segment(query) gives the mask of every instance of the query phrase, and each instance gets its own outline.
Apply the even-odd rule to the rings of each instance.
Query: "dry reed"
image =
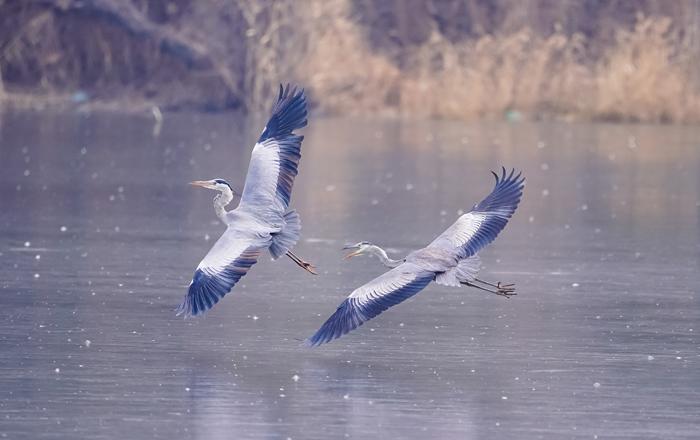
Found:
[[[264,108],[279,81],[292,80],[305,85],[318,109],[333,114],[380,114],[461,119],[474,119],[510,117],[700,123],[700,75],[698,42],[689,37],[688,26],[698,26],[690,20],[677,26],[667,17],[640,15],[632,28],[620,26],[606,44],[558,29],[549,35],[526,28],[497,31],[457,42],[448,39],[435,27],[423,43],[392,47],[392,56],[368,43],[367,32],[353,11],[351,0],[308,0],[301,9],[295,0],[267,2],[240,0],[233,14],[230,2],[215,0],[189,7],[190,20],[156,23],[148,20],[146,10],[126,1],[110,8],[111,21],[85,20],[84,14],[71,18],[72,0],[64,0],[60,15],[33,7],[19,12],[18,27],[0,43],[0,102],[33,95],[51,103],[75,90],[88,89],[92,98],[123,102],[125,96],[170,108],[197,107],[216,109],[240,106],[252,112]],[[200,25],[198,20],[228,13],[234,26],[217,29]],[[80,32],[80,41],[71,33]],[[164,46],[178,48],[166,52]]]
[[[514,112],[527,118],[547,118],[558,117],[599,120],[700,123],[700,95],[694,69],[692,50],[672,28],[670,18],[640,17],[632,30],[618,30],[614,43],[595,56],[583,35],[577,34],[567,36],[559,30],[545,38],[526,28],[505,35],[488,35],[463,43],[451,43],[435,30],[426,43],[404,55],[408,62],[401,70],[386,57],[373,52],[362,37],[362,32],[348,17],[341,4],[316,3],[316,20],[326,25],[315,29],[312,47],[297,73],[322,100],[318,101],[321,108],[334,113],[383,113],[458,119],[501,118]]]

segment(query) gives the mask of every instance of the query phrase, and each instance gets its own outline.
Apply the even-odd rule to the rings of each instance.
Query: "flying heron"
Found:
[[[279,96],[272,110],[272,114],[253,150],[242,194],[235,192],[229,183],[222,179],[190,182],[191,184],[220,192],[214,198],[214,206],[217,216],[228,227],[198,266],[182,303],[177,309],[177,315],[183,314],[187,317],[199,315],[210,309],[229,292],[257,261],[263,251],[268,249],[274,260],[285,254],[306,271],[315,274],[314,267],[290,251],[300,237],[301,222],[299,214],[295,210],[288,211],[293,183],[297,170],[303,136],[294,134],[294,130],[307,126],[307,108],[304,91],[288,85],[284,88],[280,86]],[[231,211],[225,209],[235,196],[241,198],[237,208]]]
[[[353,250],[346,258],[366,253],[374,254],[391,270],[353,291],[314,335],[305,341],[308,346],[317,346],[337,338],[353,330],[391,307],[404,301],[421,291],[432,281],[448,286],[465,285],[496,294],[507,298],[515,294],[513,284],[490,283],[476,278],[480,268],[479,251],[494,240],[515,212],[522,196],[525,179],[513,169],[508,175],[503,167],[501,176],[492,172],[496,179],[495,187],[490,194],[469,212],[463,215],[451,226],[426,247],[410,253],[404,259],[392,260],[383,249],[369,242],[362,242],[345,247]]]

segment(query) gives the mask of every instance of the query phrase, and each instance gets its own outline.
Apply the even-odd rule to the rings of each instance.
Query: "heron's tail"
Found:
[[[294,210],[288,212],[284,215],[285,225],[280,232],[272,235],[272,243],[269,248],[271,254],[274,260],[275,259],[286,254],[296,244],[300,237],[301,225],[300,215]]]
[[[476,277],[481,269],[481,261],[479,256],[480,255],[476,254],[468,258],[461,260],[458,264],[456,268],[456,275],[457,279],[461,282],[469,281],[473,281]]]
[[[476,277],[481,268],[481,263],[480,258],[477,254],[459,261],[458,265],[448,270],[437,275],[435,281],[439,284],[454,287],[459,287],[461,283],[466,282],[473,281]]]
[[[293,130],[307,126],[307,109],[306,100],[303,89],[299,89],[288,85],[285,87],[280,86],[278,99],[272,110],[272,114],[258,142],[262,142],[270,138],[280,138],[292,134]]]

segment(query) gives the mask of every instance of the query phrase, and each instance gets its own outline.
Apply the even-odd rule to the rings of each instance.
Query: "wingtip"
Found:
[[[307,113],[307,104],[303,89],[301,89],[297,86],[287,82],[286,86],[281,83],[278,98],[272,109],[271,115],[258,140],[260,142],[272,137],[292,135],[295,129],[303,128],[308,125]]]
[[[336,338],[332,337],[329,337],[327,330],[323,325],[318,331],[311,336],[305,339],[301,344],[307,348],[314,348],[327,343]]]
[[[509,172],[503,165],[501,168],[501,175],[499,176],[495,171],[491,170],[490,173],[494,176],[497,185],[504,182],[513,182],[519,186],[524,186],[525,178],[522,174],[522,170],[518,170],[517,176],[515,173],[517,168],[512,168]]]
[[[311,349],[316,347],[321,344],[320,343],[312,341],[311,338],[308,338],[304,340],[299,344],[299,346],[308,349]]]
[[[294,98],[300,98],[301,100],[305,100],[305,88],[301,88],[297,85],[293,85],[292,83],[285,83],[287,84],[280,83],[279,88],[278,102],[285,98],[289,97]]]
[[[175,316],[178,317],[185,311],[184,302],[185,304],[184,300],[183,303],[182,303],[176,307],[173,311],[175,312]]]
[[[190,318],[193,317],[191,305],[188,302],[186,297],[185,300],[174,310],[176,314],[175,315],[176,317],[180,317],[182,315],[185,320]]]

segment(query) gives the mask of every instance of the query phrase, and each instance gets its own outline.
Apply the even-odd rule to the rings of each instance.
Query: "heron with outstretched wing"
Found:
[[[354,250],[346,258],[366,253],[376,255],[384,265],[392,269],[352,292],[315,334],[306,340],[306,345],[317,346],[337,338],[355,329],[389,308],[415,295],[433,281],[446,286],[459,286],[464,285],[499,295],[507,298],[515,294],[513,284],[490,283],[476,278],[481,266],[478,252],[494,240],[515,212],[521,199],[525,180],[520,173],[516,175],[513,169],[508,175],[504,167],[500,176],[495,173],[496,183],[492,192],[469,212],[463,215],[451,226],[426,247],[413,252],[402,259],[394,260],[380,247],[368,242],[361,242],[345,248]]]
[[[315,274],[314,267],[290,251],[300,238],[301,221],[298,213],[293,210],[288,211],[294,179],[297,174],[303,136],[295,134],[294,130],[307,126],[307,107],[304,91],[289,86],[280,88],[278,99],[272,110],[272,114],[253,150],[243,191],[238,195],[224,179],[190,182],[194,185],[220,192],[214,198],[214,208],[219,219],[228,227],[197,267],[185,298],[177,310],[178,315],[183,314],[187,317],[200,315],[211,308],[232,289],[237,282],[246,274],[265,250],[269,251],[273,259],[286,255],[306,271]],[[235,195],[241,199],[235,210],[226,211],[226,206],[233,200]]]

